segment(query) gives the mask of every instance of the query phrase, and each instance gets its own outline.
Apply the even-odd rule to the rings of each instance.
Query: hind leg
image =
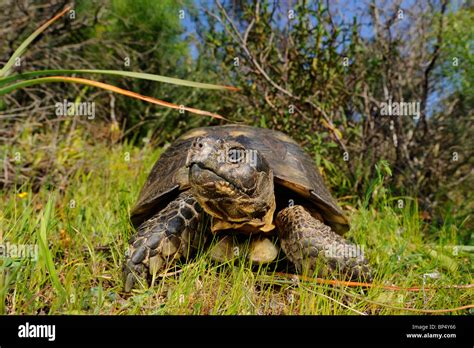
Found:
[[[175,200],[171,202],[162,210],[144,222],[138,227],[137,232],[131,239],[123,270],[125,289],[126,293],[132,289],[137,280],[147,278],[148,274],[153,275],[171,266],[175,261],[183,256],[188,257],[191,251],[197,248],[200,242],[202,236],[199,235],[199,223],[202,212],[202,209],[190,192],[186,191],[181,193]]]
[[[281,210],[278,214],[276,222],[281,243],[282,248],[288,258],[296,267],[299,272],[313,272],[317,270],[323,275],[330,272],[337,272],[349,278],[356,279],[361,278],[370,279],[370,269],[361,249],[350,243],[340,236],[335,233],[331,228],[312,216],[302,205],[296,205]]]

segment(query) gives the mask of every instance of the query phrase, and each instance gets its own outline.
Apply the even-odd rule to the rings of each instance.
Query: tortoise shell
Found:
[[[182,191],[190,188],[188,177],[188,169],[185,165],[188,150],[196,137],[211,137],[235,140],[247,148],[258,150],[266,159],[273,171],[275,183],[275,192],[279,188],[286,188],[299,197],[305,199],[306,205],[315,216],[320,217],[338,233],[342,234],[349,229],[349,222],[326,187],[321,176],[312,159],[293,139],[281,132],[273,130],[241,125],[224,125],[198,128],[191,130],[180,137],[166,149],[153,167],[141,192],[138,201],[132,211],[131,216],[132,223],[137,226],[161,209]],[[278,194],[276,198],[277,204],[279,199]]]

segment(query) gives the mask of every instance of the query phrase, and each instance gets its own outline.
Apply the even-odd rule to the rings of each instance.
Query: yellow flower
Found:
[[[117,122],[113,122],[110,127],[110,130],[113,132],[119,131],[120,130],[119,125]]]
[[[26,197],[27,197],[28,193],[26,192],[22,192],[17,195],[17,196],[22,199]]]

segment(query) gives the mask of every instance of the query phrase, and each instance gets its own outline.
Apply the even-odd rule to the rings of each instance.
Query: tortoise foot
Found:
[[[361,248],[347,241],[342,237],[331,230],[331,228],[312,216],[303,206],[296,205],[281,210],[277,216],[277,224],[282,248],[288,258],[295,266],[298,272],[322,275],[326,275],[329,273],[336,272],[349,279],[359,279],[369,280],[372,278],[370,268]]]
[[[227,262],[232,260],[239,255],[239,245],[234,236],[226,235],[222,237],[216,237],[217,241],[212,244],[209,251],[210,258],[215,261],[220,262]]]
[[[273,262],[277,258],[278,254],[278,250],[274,243],[270,239],[266,238],[254,238],[250,243],[249,249],[248,258],[252,263],[257,264],[264,264]]]
[[[254,264],[262,264],[274,262],[278,255],[278,248],[270,239],[260,236],[251,238],[249,244],[248,242],[240,241],[233,235],[225,235],[222,237],[216,237],[219,239],[210,247],[210,256],[212,260],[219,262],[228,262],[234,260],[240,256],[243,255]]]
[[[176,261],[182,257],[188,257],[191,251],[198,247],[200,241],[198,233],[198,228],[200,216],[202,210],[195,200],[189,192],[183,192],[176,199],[168,204],[168,206],[139,226],[137,234],[131,238],[129,248],[126,254],[126,260],[123,267],[124,287],[126,292],[130,292],[136,283],[142,283],[151,277],[158,275],[166,269],[173,265]]]

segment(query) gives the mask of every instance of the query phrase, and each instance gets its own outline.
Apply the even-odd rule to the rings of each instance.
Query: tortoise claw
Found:
[[[132,259],[128,259],[124,266],[123,270],[124,288],[124,292],[130,292],[133,288],[139,278],[146,280],[146,276],[145,267],[142,263],[134,263]]]
[[[130,292],[132,289],[135,282],[134,276],[132,273],[128,273],[125,277],[125,284],[124,288],[125,292]]]

